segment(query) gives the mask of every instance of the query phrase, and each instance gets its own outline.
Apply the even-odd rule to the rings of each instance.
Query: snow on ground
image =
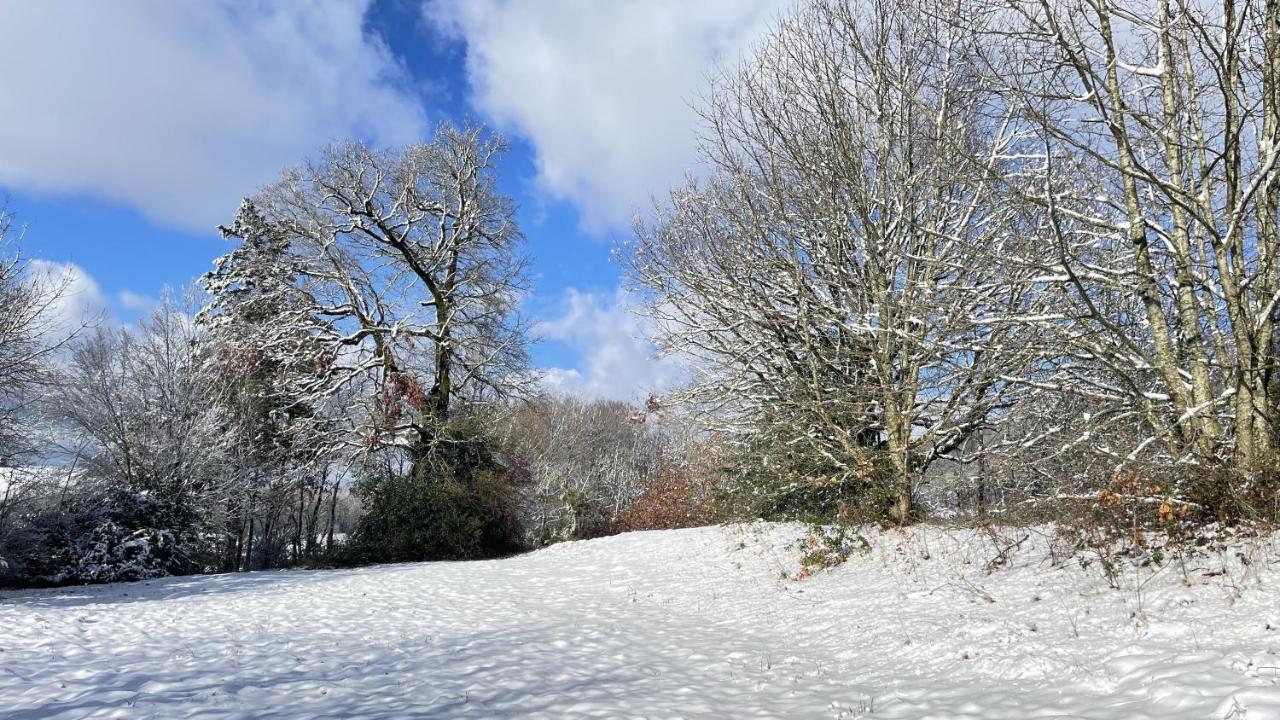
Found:
[[[1127,572],[1121,590],[1112,590],[1096,567],[1050,563],[1047,539],[1035,531],[1006,566],[987,573],[995,546],[979,531],[925,528],[871,535],[870,552],[802,581],[794,580],[800,527],[756,525],[633,534],[557,546],[517,558],[491,562],[410,564],[339,571],[271,572],[176,579],[95,587],[0,594],[0,713],[6,718],[603,718],[922,718],[1280,719],[1280,540],[1258,544],[1243,556],[1217,556]]]

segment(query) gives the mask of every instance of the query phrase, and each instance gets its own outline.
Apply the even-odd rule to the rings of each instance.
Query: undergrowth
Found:
[[[805,538],[800,541],[800,569],[795,578],[801,580],[809,577],[818,572],[841,565],[855,554],[865,554],[870,552],[871,546],[865,536],[850,527],[841,525],[831,526],[812,524]]]

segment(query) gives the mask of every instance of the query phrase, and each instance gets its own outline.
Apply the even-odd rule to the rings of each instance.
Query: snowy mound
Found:
[[[7,718],[314,718],[680,717],[1205,719],[1280,718],[1280,569],[1275,544],[1259,544],[1246,552],[1128,570],[1117,591],[1097,569],[1049,562],[1048,539],[1034,530],[1000,567],[989,566],[999,551],[983,532],[925,528],[868,535],[869,550],[836,568],[796,581],[798,526],[756,525],[633,534],[556,546],[527,556],[492,562],[411,564],[338,571],[252,573],[0,595],[0,704]]]

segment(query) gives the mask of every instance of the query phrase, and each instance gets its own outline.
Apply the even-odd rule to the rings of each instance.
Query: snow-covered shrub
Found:
[[[196,513],[176,500],[157,498],[148,494],[86,484],[73,488],[66,498],[42,506],[25,517],[23,544],[10,546],[21,550],[9,556],[13,569],[7,583],[20,585],[110,582],[134,580],[201,571],[214,549]]]
[[[803,579],[823,570],[841,565],[855,553],[864,554],[870,551],[870,544],[862,534],[851,528],[843,526],[821,526],[815,525],[801,542],[800,571],[795,579]]]
[[[115,582],[148,579],[168,575],[177,551],[177,542],[172,531],[156,528],[144,528],[130,531],[111,520],[107,520],[80,538],[74,564],[54,579],[60,582]]]
[[[21,586],[38,583],[40,578],[47,576],[54,565],[55,546],[48,540],[62,520],[54,513],[34,509],[19,515],[11,515],[0,529],[0,582],[0,586]]]
[[[1130,566],[1160,565],[1172,559],[1202,552],[1221,552],[1230,541],[1269,532],[1274,526],[1236,517],[1228,523],[1217,522],[1210,505],[1181,499],[1173,489],[1131,468],[1114,473],[1109,483],[1098,492],[1061,496],[1053,499],[1056,533],[1055,554],[1059,560],[1073,560],[1086,568],[1099,567],[1114,587],[1119,587],[1119,577]]]

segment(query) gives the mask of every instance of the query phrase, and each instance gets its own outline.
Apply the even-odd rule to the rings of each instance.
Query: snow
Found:
[[[924,527],[866,535],[871,548],[837,567],[797,581],[799,526],[759,524],[643,533],[558,545],[529,555],[489,562],[405,564],[348,570],[251,573],[0,594],[0,706],[9,718],[478,718],[533,717],[1012,719],[1046,718],[1129,719],[1280,718],[1280,541],[1275,539],[1154,569],[1129,567],[1114,590],[1095,565],[1050,562],[1048,531],[1035,529],[1004,566],[988,569],[997,547],[982,531]]]

